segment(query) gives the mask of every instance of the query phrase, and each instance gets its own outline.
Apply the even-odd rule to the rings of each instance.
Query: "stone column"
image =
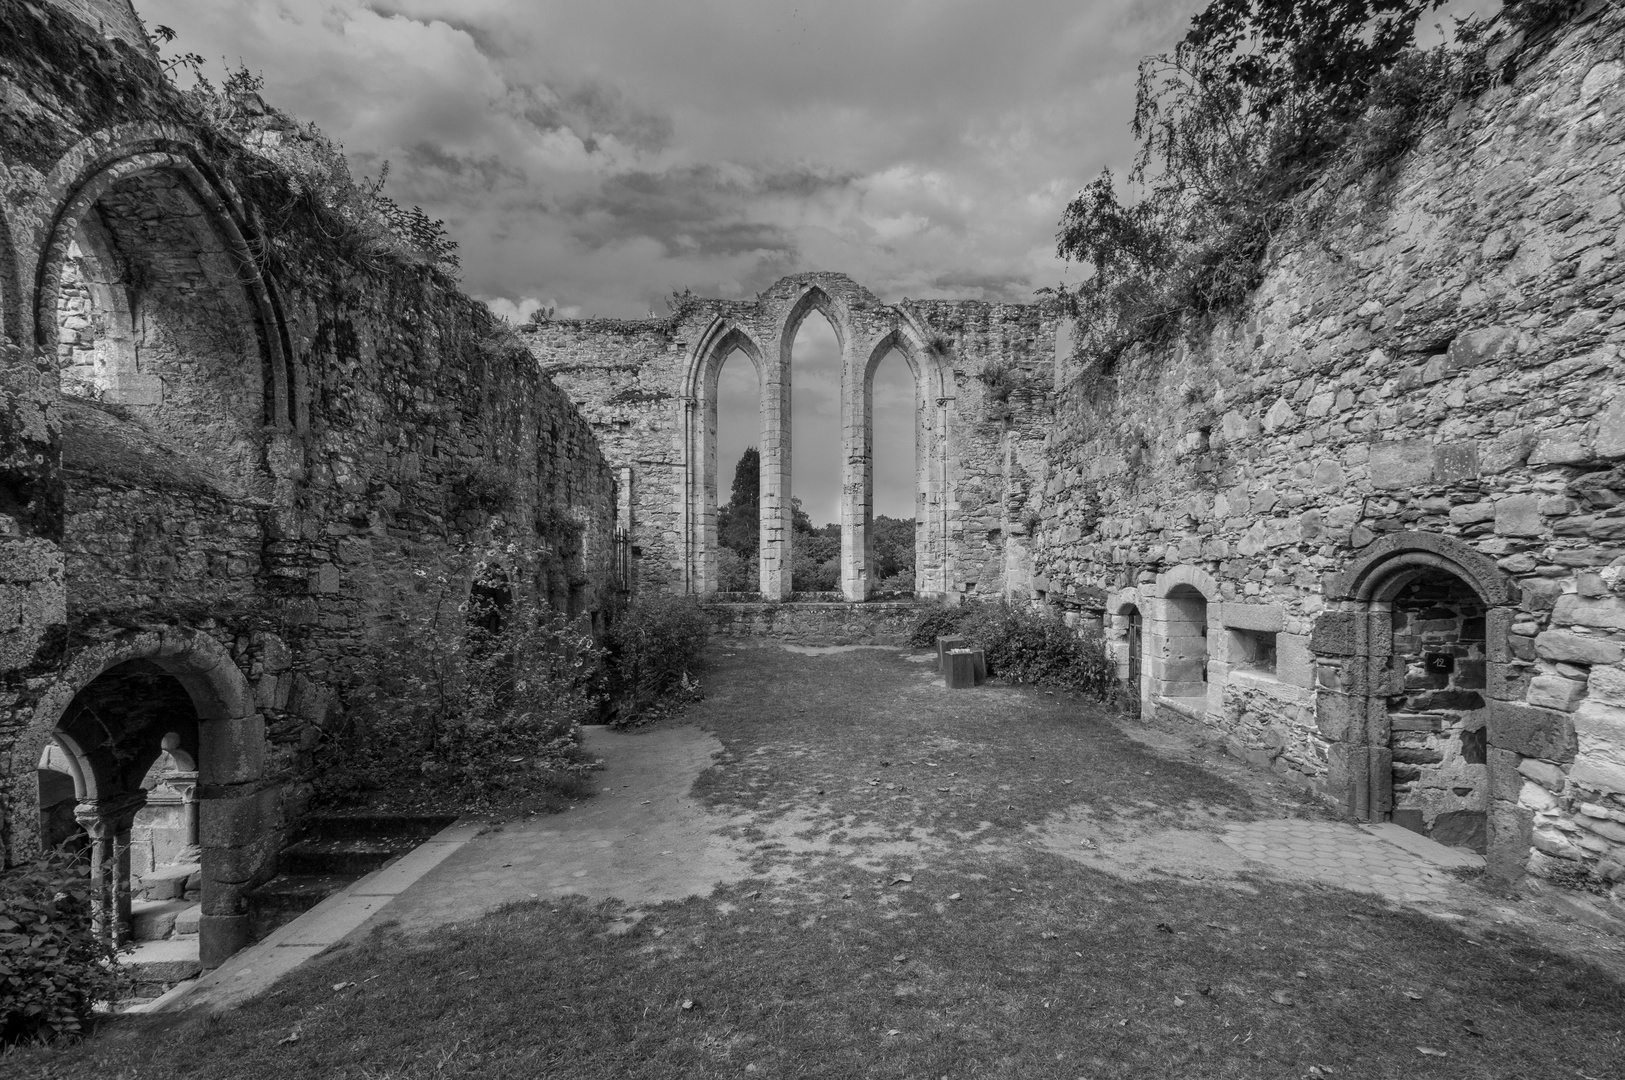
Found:
[[[847,601],[861,601],[867,598],[870,586],[869,535],[873,504],[872,399],[870,380],[854,359],[855,351],[849,346],[842,358],[842,379],[841,394],[843,485],[841,507],[842,543],[840,561],[842,594]]]
[[[137,791],[98,801],[79,803],[75,811],[75,818],[85,829],[90,840],[91,876],[95,932],[103,939],[114,945],[128,939],[131,917],[130,858],[131,833],[136,813],[146,804],[145,792]]]
[[[762,424],[760,444],[760,584],[762,595],[769,600],[787,600],[792,590],[791,437],[791,391],[787,351],[775,343],[764,358],[766,368],[762,381]]]

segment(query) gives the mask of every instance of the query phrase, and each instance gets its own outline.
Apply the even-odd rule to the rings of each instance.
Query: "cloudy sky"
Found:
[[[190,51],[209,58],[213,77],[240,64],[263,76],[269,101],[320,126],[345,147],[356,173],[374,175],[389,161],[389,194],[445,220],[461,247],[464,288],[513,318],[550,304],[562,315],[646,316],[675,288],[721,297],[748,297],[788,272],[843,270],[887,300],[938,296],[1021,301],[1067,274],[1052,250],[1056,224],[1067,198],[1108,164],[1121,172],[1133,153],[1128,127],[1137,59],[1173,45],[1198,0],[552,0],[135,0],[142,17],[180,32],[167,52]],[[813,319],[797,358],[796,489],[820,521],[832,519],[839,482],[829,332]],[[883,460],[911,459],[905,425],[883,425]],[[906,468],[899,492],[883,486],[881,512],[908,512]]]

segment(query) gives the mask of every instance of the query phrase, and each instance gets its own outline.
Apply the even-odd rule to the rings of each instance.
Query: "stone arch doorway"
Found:
[[[199,955],[204,967],[215,967],[249,941],[245,891],[269,873],[279,832],[279,790],[265,785],[265,731],[246,680],[219,643],[199,632],[173,631],[135,635],[81,652],[41,698],[18,751],[72,779],[75,821],[84,834],[102,931],[116,940],[126,933],[131,911],[130,856],[137,815],[148,805],[148,781],[155,765],[166,752],[180,768],[178,780],[192,786],[200,884]],[[15,777],[14,804],[35,809],[17,819],[18,840],[39,846],[53,837],[41,831],[53,807],[40,805],[49,788],[36,776]]]
[[[1328,787],[1355,819],[1366,821],[1394,821],[1445,842],[1484,852],[1492,872],[1505,878],[1520,875],[1528,853],[1527,829],[1519,823],[1516,754],[1542,735],[1521,730],[1529,724],[1506,668],[1510,657],[1507,637],[1518,598],[1517,589],[1490,560],[1455,539],[1425,533],[1399,533],[1380,540],[1326,587],[1327,610],[1318,618],[1310,644],[1316,665],[1316,718],[1328,746]]]

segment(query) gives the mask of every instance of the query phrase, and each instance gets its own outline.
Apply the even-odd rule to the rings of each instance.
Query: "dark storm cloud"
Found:
[[[644,237],[659,243],[669,255],[737,255],[746,253],[776,255],[782,260],[794,258],[797,248],[791,231],[782,225],[741,216],[766,196],[797,201],[850,183],[850,179],[811,169],[776,170],[760,174],[701,163],[660,172],[634,171],[608,177],[595,190],[561,202],[559,208],[572,236],[591,249]]]
[[[461,246],[465,287],[511,315],[545,304],[605,314],[643,314],[673,287],[729,296],[749,295],[794,269],[841,269],[888,299],[948,295],[1021,300],[1066,272],[1053,254],[1053,228],[1068,197],[1105,164],[1123,165],[1132,147],[1126,130],[1137,58],[1171,43],[1199,0],[1029,0],[1018,6],[951,0],[880,6],[868,0],[822,0],[816,7],[765,0],[594,0],[136,0],[146,19],[183,28],[185,50],[236,57],[265,75],[268,100],[319,123],[374,175],[382,159],[393,162],[387,192],[448,222]]]

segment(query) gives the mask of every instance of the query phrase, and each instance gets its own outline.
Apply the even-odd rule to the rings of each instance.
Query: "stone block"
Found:
[[[237,915],[201,915],[199,921],[199,962],[206,971],[217,967],[250,943],[249,917],[245,914]]]
[[[1525,699],[1529,705],[1556,710],[1573,711],[1585,693],[1585,684],[1559,675],[1545,675],[1532,678]]]
[[[968,641],[964,637],[956,635],[944,635],[937,638],[938,672],[946,672],[947,668],[946,655],[950,650],[961,649],[968,647]]]
[[[1505,663],[1513,659],[1509,643],[1510,631],[1517,614],[1515,610],[1505,607],[1495,607],[1486,613],[1486,658],[1491,663]]]
[[[1552,763],[1536,759],[1526,758],[1518,763],[1517,770],[1521,775],[1553,792],[1561,793],[1567,784],[1567,776],[1560,767]]]
[[[1312,690],[1315,684],[1315,668],[1314,657],[1309,648],[1309,640],[1306,636],[1282,633],[1276,636],[1277,661],[1276,676],[1283,684]]]
[[[218,719],[205,721],[200,726],[199,781],[205,785],[234,784],[260,779],[264,772],[266,748],[265,726],[262,716],[256,715],[235,719]]]
[[[1347,743],[1353,734],[1363,726],[1363,699],[1332,691],[1320,690],[1315,693],[1315,719],[1318,730],[1327,739],[1335,743]]]
[[[1479,457],[1477,445],[1471,442],[1453,442],[1436,445],[1432,451],[1432,471],[1434,483],[1451,484],[1465,480],[1476,479],[1479,473]]]
[[[1617,597],[1583,597],[1575,593],[1565,593],[1556,598],[1552,618],[1554,624],[1563,626],[1578,625],[1602,629],[1625,630],[1625,599]]]
[[[1489,663],[1486,667],[1485,697],[1510,702],[1524,702],[1535,668],[1524,664]]]
[[[1529,857],[1534,817],[1533,812],[1512,802],[1498,798],[1491,800],[1488,812],[1488,832],[1486,852],[1486,872],[1490,877],[1504,881],[1512,881],[1522,876]]]
[[[1535,638],[1535,648],[1537,656],[1549,660],[1590,665],[1616,664],[1625,656],[1625,651],[1618,643],[1591,636],[1562,631],[1546,631]]]
[[[1493,503],[1487,502],[1477,502],[1453,506],[1450,510],[1448,516],[1450,523],[1454,525],[1463,526],[1493,520],[1495,515],[1495,508]]]
[[[1575,783],[1610,791],[1625,792],[1625,708],[1594,701],[1585,701],[1573,716],[1577,739],[1577,755],[1570,776]]]
[[[1532,494],[1518,494],[1505,497],[1495,502],[1494,530],[1497,535],[1527,537],[1540,536],[1544,530],[1544,522],[1539,509],[1539,496]]]
[[[1373,487],[1382,490],[1402,490],[1426,485],[1433,476],[1433,446],[1425,438],[1375,443],[1371,446],[1369,463],[1370,481]]]
[[[255,795],[236,798],[208,798],[200,800],[198,806],[199,844],[205,848],[234,847],[250,843],[261,836],[263,829],[262,801]]]
[[[1525,756],[1563,763],[1574,761],[1576,748],[1575,717],[1569,713],[1492,699],[1487,704],[1489,742],[1491,746],[1514,751]]]
[[[1486,760],[1491,797],[1504,798],[1515,801],[1523,782],[1518,767],[1523,758],[1515,752],[1491,746],[1486,750]]]
[[[946,662],[945,682],[948,689],[973,688],[977,682],[977,671],[981,664],[982,655],[980,650],[962,649],[954,649],[946,652],[944,657]]]
[[[1328,656],[1354,656],[1356,651],[1357,627],[1363,617],[1362,613],[1351,611],[1330,611],[1322,613],[1316,621],[1310,639],[1309,648],[1313,653]]]
[[[1225,627],[1270,632],[1282,630],[1284,619],[1282,608],[1276,604],[1254,604],[1227,602],[1221,606],[1221,622]]]
[[[1588,682],[1588,694],[1591,699],[1602,703],[1619,706],[1625,706],[1625,669],[1615,666],[1594,666],[1591,670]]]

